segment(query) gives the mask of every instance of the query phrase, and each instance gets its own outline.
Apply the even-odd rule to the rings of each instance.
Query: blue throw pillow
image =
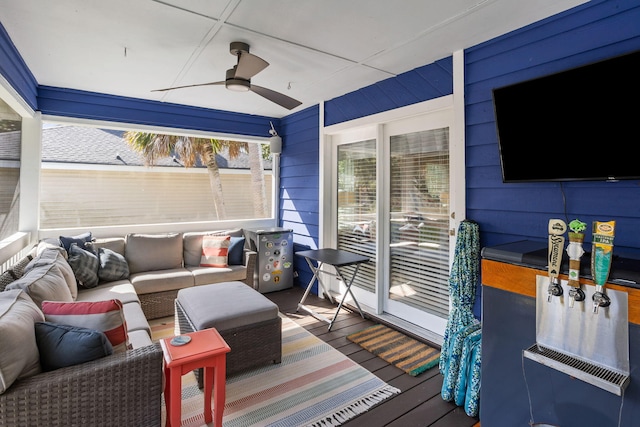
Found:
[[[228,251],[228,265],[243,265],[243,254],[244,250],[245,238],[243,237],[235,237],[231,236],[230,241],[230,245]]]
[[[60,243],[63,248],[68,252],[72,243],[76,243],[80,248],[84,248],[84,243],[92,241],[92,232],[86,232],[80,235],[72,236],[59,236]]]
[[[35,328],[36,340],[40,357],[41,366],[43,371],[49,371],[64,367],[83,363],[113,354],[113,347],[103,332],[80,327],[56,324],[49,322],[35,322]]]

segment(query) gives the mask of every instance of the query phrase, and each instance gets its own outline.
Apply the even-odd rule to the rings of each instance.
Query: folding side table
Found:
[[[328,329],[330,332],[348,293],[352,297],[363,319],[364,315],[358,302],[351,290],[351,286],[358,271],[361,264],[369,261],[369,257],[342,250],[326,248],[325,249],[309,250],[296,252],[296,255],[304,257],[311,270],[314,274],[308,285],[304,294],[298,305],[298,310],[303,309],[319,320],[325,321],[329,323]],[[325,287],[319,275],[321,273],[332,275],[341,278],[346,285],[346,290],[339,304],[336,312],[331,320],[305,306],[304,303],[316,279],[322,291],[329,299],[333,303],[333,299]],[[347,278],[340,269],[351,265],[355,265],[355,269],[351,277]],[[331,265],[336,271],[336,275],[320,269],[324,264]],[[313,266],[313,261],[318,263],[317,267]]]
[[[178,346],[170,344],[172,338],[162,339],[160,341],[164,356],[165,387],[164,392],[167,426],[179,427],[181,423],[181,376],[199,368],[204,368],[204,417],[206,423],[212,423],[212,390],[214,401],[215,418],[214,427],[221,427],[225,402],[226,372],[226,355],[230,350],[230,348],[215,328],[210,328],[182,335],[190,337],[191,341],[186,344]]]

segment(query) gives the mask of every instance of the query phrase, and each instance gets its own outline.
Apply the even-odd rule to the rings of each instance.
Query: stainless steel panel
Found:
[[[570,307],[569,287],[566,280],[561,281],[563,296],[553,297],[548,301],[549,276],[537,275],[536,326],[536,338],[537,344],[578,357],[623,373],[629,374],[628,294],[624,292],[606,289],[606,294],[612,299],[609,307],[599,308],[598,313],[594,313],[592,297],[595,292],[595,286],[581,285],[587,299],[581,302],[575,302],[573,307]]]

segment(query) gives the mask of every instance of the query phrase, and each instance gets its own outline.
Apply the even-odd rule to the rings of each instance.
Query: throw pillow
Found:
[[[68,366],[76,365],[107,356],[113,353],[113,347],[104,333],[91,329],[66,325],[60,325],[48,322],[35,322],[35,329],[36,340],[40,356],[40,363],[43,371],[49,371]]]
[[[228,265],[243,265],[243,259],[245,239],[244,237],[235,237],[231,236],[230,240],[230,244],[228,252]]]
[[[34,323],[40,321],[44,321],[44,316],[40,310],[27,294],[20,290],[6,290],[0,293],[0,394],[4,393],[18,378],[34,375],[40,372],[39,355],[34,332]]]
[[[101,281],[113,281],[125,279],[129,278],[129,269],[128,264],[124,256],[108,248],[98,248],[98,255],[99,261],[98,276]]]
[[[228,267],[228,251],[230,244],[230,236],[203,236],[202,245],[202,254],[200,266],[207,267]]]
[[[79,247],[83,248],[85,243],[92,241],[92,232],[86,232],[79,235],[73,236],[60,236],[59,238],[61,246],[68,252],[72,243],[76,243]]]
[[[99,264],[100,264],[97,256],[89,251],[82,249],[75,243],[71,243],[69,250],[69,255],[68,262],[72,269],[79,284],[85,288],[92,288],[97,286],[99,282],[98,274]]]
[[[116,299],[92,302],[77,302],[65,303],[50,301],[46,301],[42,303],[42,310],[45,316],[46,321],[54,323],[87,328],[103,332],[107,337],[113,347],[114,353],[123,352],[130,348],[127,332],[122,303]]]

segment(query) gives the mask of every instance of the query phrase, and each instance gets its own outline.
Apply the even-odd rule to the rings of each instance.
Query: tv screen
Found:
[[[495,113],[503,182],[598,180],[640,179],[640,157],[636,153],[640,146],[640,50],[633,53],[500,88],[493,89],[493,103]]]

